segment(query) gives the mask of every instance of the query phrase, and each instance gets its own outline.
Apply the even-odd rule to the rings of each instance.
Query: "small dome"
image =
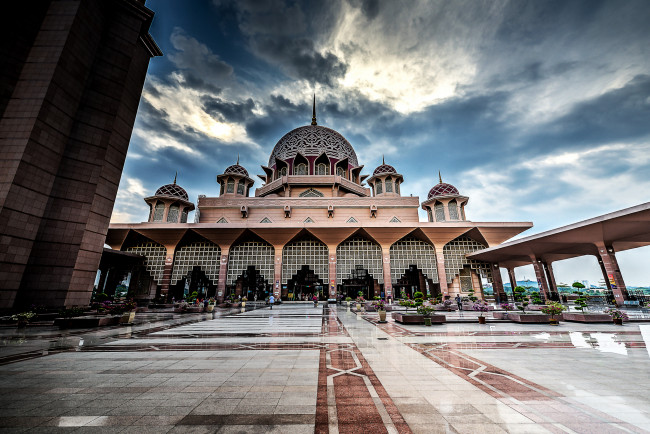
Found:
[[[179,198],[188,201],[188,195],[186,191],[181,187],[175,183],[171,184],[167,184],[162,186],[156,191],[155,196],[170,196]]]
[[[393,173],[397,173],[396,169],[393,166],[385,164],[382,164],[375,169],[373,173],[373,176],[380,174]]]
[[[225,169],[224,174],[233,174],[245,176],[245,177],[249,177],[249,175],[246,169],[238,164],[235,164],[230,166]]]
[[[428,199],[440,196],[460,195],[458,190],[453,185],[442,182],[432,187],[428,194]]]

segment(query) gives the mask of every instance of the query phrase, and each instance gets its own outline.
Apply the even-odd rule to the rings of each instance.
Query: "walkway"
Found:
[[[160,321],[154,325],[67,333],[30,327],[21,339],[25,343],[24,360],[14,362],[1,356],[22,354],[13,329],[2,329],[4,340],[15,344],[0,350],[0,430],[11,432],[192,432],[363,433],[598,432],[650,432],[650,365],[646,340],[650,339],[650,325],[591,325],[563,323],[560,327],[537,325],[457,323],[431,327],[378,324],[376,314],[356,314],[344,308],[289,304],[210,319],[207,315]],[[55,335],[59,347],[41,354]]]

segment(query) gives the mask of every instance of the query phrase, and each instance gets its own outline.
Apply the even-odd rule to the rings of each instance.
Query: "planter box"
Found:
[[[508,319],[515,322],[522,323],[542,323],[549,324],[550,315],[544,314],[531,313],[525,314],[512,312],[508,314]]]
[[[578,322],[587,323],[612,323],[612,318],[608,314],[588,313],[566,313],[566,312],[562,314],[562,319],[566,321]]]
[[[454,304],[447,308],[441,305],[434,305],[434,309],[437,311],[446,311],[451,310],[449,311],[454,311],[458,310],[458,308],[456,304]]]
[[[56,318],[53,325],[63,328],[86,328],[106,326],[117,325],[119,323],[121,316],[79,316],[81,317],[67,318]]]
[[[403,324],[424,324],[424,315],[416,314],[408,314],[397,312],[392,312],[392,318],[397,322]],[[446,319],[445,315],[432,315],[430,316],[432,324],[440,324],[444,323]]]
[[[509,316],[511,314],[504,312],[493,312],[492,315],[494,319],[502,320],[506,320],[510,319]]]

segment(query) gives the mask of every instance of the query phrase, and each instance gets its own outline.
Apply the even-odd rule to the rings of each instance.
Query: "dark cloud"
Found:
[[[184,86],[197,90],[202,91],[208,92],[214,94],[218,94],[222,92],[222,88],[216,86],[196,76],[193,72],[189,71],[183,71],[182,74],[184,81]]]
[[[371,20],[378,16],[380,11],[380,7],[379,0],[349,0],[349,3],[354,7],[359,8],[367,19]]]
[[[556,148],[563,147],[567,148],[608,143],[616,141],[635,139],[650,136],[650,75],[638,75],[620,88],[611,90],[598,97],[578,103],[566,114],[542,126],[536,134],[531,135],[527,143],[541,152],[549,152]]]
[[[204,111],[214,117],[214,116],[218,117],[222,120],[239,123],[243,122],[252,116],[252,112],[255,107],[254,101],[250,98],[242,103],[229,102],[222,99],[208,96],[206,96],[201,99]]]
[[[183,30],[179,28],[175,28],[170,38],[173,45],[177,52],[168,54],[168,58],[179,68],[185,70],[189,70],[201,77],[208,77],[212,80],[229,77],[233,72],[233,68],[227,63],[223,61],[206,46],[195,39],[185,34]]]

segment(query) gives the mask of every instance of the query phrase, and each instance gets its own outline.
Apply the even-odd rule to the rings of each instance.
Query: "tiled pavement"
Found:
[[[377,324],[375,314],[355,314],[339,307],[315,308],[308,304],[286,304],[271,310],[261,309],[218,318],[182,324],[177,320],[162,321],[154,326],[71,333],[55,338],[69,343],[84,337],[85,345],[60,345],[56,351],[35,358],[57,332],[32,329],[23,338],[29,359],[13,362],[6,358],[0,368],[0,432],[253,432],[409,433],[552,432],[602,433],[613,432],[650,432],[650,359],[644,338],[650,338],[650,325],[587,325],[564,323],[559,327],[503,323],[483,325],[469,323],[434,326],[401,326],[395,323]],[[0,356],[18,353],[14,330],[5,329],[3,338],[14,345],[1,349]]]

